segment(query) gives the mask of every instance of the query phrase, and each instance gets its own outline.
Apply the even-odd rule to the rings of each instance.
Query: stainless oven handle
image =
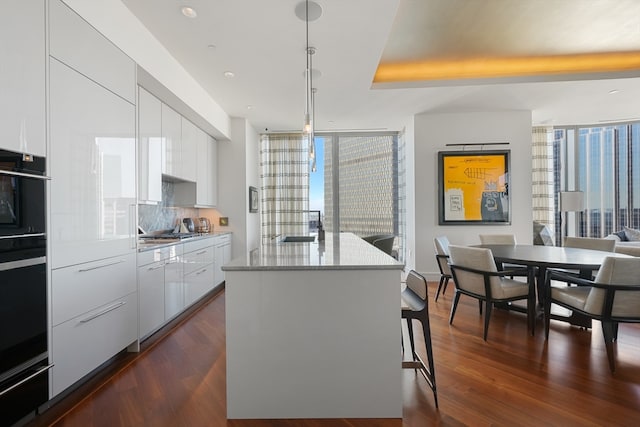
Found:
[[[125,262],[125,260],[120,260],[114,262],[97,266],[89,267],[77,270],[79,271],[77,272],[86,272],[94,270],[119,264]]]
[[[47,371],[52,368],[55,364],[51,364],[49,365],[44,367],[40,369],[36,372],[31,375],[12,385],[4,390],[0,391],[0,396],[1,396],[9,392],[18,387],[37,376]]]
[[[0,271],[5,271],[20,268],[33,266],[47,263],[46,262],[46,256],[41,257],[33,258],[8,262],[4,263],[0,263]]]
[[[18,172],[13,171],[9,171],[0,169],[0,175],[6,175],[23,177],[36,179],[45,180],[51,180],[51,177]]]
[[[114,310],[126,304],[125,300],[114,304],[110,306],[99,312],[92,315],[87,318],[80,320],[79,323],[87,323],[93,320]]]
[[[45,236],[45,233],[31,233],[33,234],[28,234],[10,235],[6,235],[0,236],[0,240],[5,239],[25,238],[37,237],[41,237]]]

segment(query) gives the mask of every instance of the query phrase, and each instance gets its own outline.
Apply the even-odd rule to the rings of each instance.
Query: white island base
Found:
[[[400,298],[400,271],[403,265],[362,241],[362,248],[356,241],[361,262],[340,263],[339,258],[345,260],[345,256],[332,257],[330,247],[324,252],[331,257],[330,265],[255,266],[236,264],[225,268],[226,282],[227,419],[327,418],[402,418]],[[371,249],[380,253],[385,264],[366,265],[364,253]],[[342,244],[351,240],[352,235],[341,235]],[[306,247],[305,253],[315,244],[294,243]]]

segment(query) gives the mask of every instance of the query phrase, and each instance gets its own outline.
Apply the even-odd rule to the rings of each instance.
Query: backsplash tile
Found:
[[[198,210],[194,208],[177,207],[173,206],[174,202],[174,185],[172,182],[162,181],[162,203],[157,205],[152,205],[140,204],[138,207],[138,222],[141,228],[148,232],[152,232],[158,230],[162,230],[173,229],[176,225],[179,219],[187,217],[198,217]]]

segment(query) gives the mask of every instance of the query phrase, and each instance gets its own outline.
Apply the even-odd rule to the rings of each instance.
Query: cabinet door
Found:
[[[185,306],[190,305],[199,299],[214,287],[214,271],[213,264],[209,264],[191,273],[184,276],[185,296]]]
[[[49,3],[50,28],[49,33],[50,55],[133,104],[135,103],[136,87],[136,63],[126,55],[109,40],[85,21],[74,11],[59,0],[54,0]]]
[[[161,101],[139,86],[138,105],[138,125],[139,139],[138,148],[139,152],[138,161],[138,197],[139,201],[148,202],[154,202],[158,203],[162,201],[162,142]]]
[[[165,262],[165,279],[164,283],[165,289],[165,320],[169,320],[182,312],[185,306],[184,299],[183,272],[183,268],[182,261],[178,258],[172,258]]]
[[[50,220],[51,261],[54,268],[135,252],[136,199],[135,106],[53,58],[50,59],[50,173],[51,177]]]
[[[2,61],[0,69],[0,148],[46,157],[45,134],[45,66],[46,62],[45,45],[45,0],[26,1],[22,0],[6,0],[2,2],[3,11],[0,15],[0,54]]]
[[[161,261],[147,265],[138,267],[139,312],[139,338],[145,337],[160,327],[165,322],[165,263]]]
[[[166,104],[162,103],[161,108],[161,120],[162,138],[163,150],[162,173],[174,177],[179,177],[181,173],[180,167],[181,165],[181,134],[182,120],[180,115]]]
[[[198,139],[198,145],[197,149],[198,155],[197,172],[196,203],[199,206],[216,206],[217,200],[217,148],[216,141],[201,130],[201,133]]]
[[[180,178],[189,181],[195,182],[197,177],[196,167],[197,151],[197,143],[199,138],[203,132],[188,120],[182,117],[182,128],[181,151],[181,171]]]

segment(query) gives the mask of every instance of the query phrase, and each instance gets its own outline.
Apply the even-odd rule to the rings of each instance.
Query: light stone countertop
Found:
[[[281,242],[281,238],[274,239],[274,241],[263,245],[258,249],[251,251],[247,256],[236,258],[221,268],[225,271],[280,270],[333,270],[384,269],[402,269],[405,265],[350,232],[335,234],[326,232],[325,242]]]
[[[218,231],[211,233],[204,233],[197,236],[187,238],[179,239],[154,239],[150,240],[140,239],[138,241],[138,252],[142,252],[156,249],[167,246],[190,242],[222,235],[231,234],[231,231]]]

